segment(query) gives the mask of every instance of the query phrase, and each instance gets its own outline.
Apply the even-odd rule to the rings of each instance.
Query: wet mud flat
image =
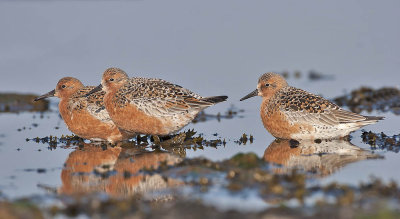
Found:
[[[301,218],[393,218],[397,218],[400,216],[399,212],[387,208],[382,204],[375,206],[373,210],[362,209],[358,207],[350,206],[325,205],[321,204],[316,208],[312,210],[303,208],[289,208],[285,206],[276,207],[260,212],[241,212],[236,210],[222,211],[212,206],[190,200],[175,200],[167,202],[155,203],[147,201],[136,200],[109,200],[106,202],[98,202],[96,198],[89,197],[87,203],[77,203],[61,210],[56,207],[51,208],[44,211],[36,206],[29,200],[20,200],[12,202],[0,202],[0,209],[1,215],[11,218],[30,218],[63,217],[72,217],[81,216],[107,218],[206,218]]]
[[[343,140],[301,141],[273,140],[266,145],[263,153],[240,152],[221,160],[213,160],[205,156],[187,156],[192,152],[210,150],[214,153],[218,153],[225,147],[235,147],[250,148],[262,143],[250,132],[232,136],[226,136],[216,133],[205,135],[194,128],[185,130],[174,136],[163,138],[142,135],[125,142],[114,145],[103,143],[92,143],[73,135],[26,136],[26,130],[18,131],[20,138],[31,147],[39,147],[39,150],[52,152],[69,151],[56,175],[62,182],[58,185],[44,182],[36,185],[43,193],[39,195],[11,198],[5,193],[0,193],[0,218],[29,218],[80,217],[121,218],[125,217],[146,218],[179,218],[184,215],[190,218],[255,218],[274,217],[297,218],[400,218],[400,188],[397,182],[384,180],[374,177],[355,185],[337,182],[322,184],[320,180],[333,175],[354,164],[371,160],[378,162],[385,159],[386,153],[399,153],[399,135],[389,135],[378,132],[364,131],[357,137],[368,147],[359,147],[355,141]],[[352,105],[351,99],[363,99],[354,104],[355,110],[392,113],[383,101],[394,102],[392,98],[398,98],[396,92],[367,91],[374,98],[366,98],[365,89],[361,92],[355,92],[341,97],[344,105]],[[195,121],[196,125],[245,118],[245,111],[232,106],[217,114],[202,113]],[[29,167],[19,170],[27,174],[44,175],[53,171],[50,166],[41,168]],[[49,111],[38,110],[45,119],[49,116]],[[0,137],[0,141],[4,141],[5,135]],[[25,153],[26,147],[19,153]]]
[[[252,153],[238,154],[231,158],[220,162],[214,162],[204,158],[186,159],[164,152],[143,152],[143,148],[125,147],[111,147],[103,148],[97,145],[86,144],[70,154],[62,174],[63,184],[61,188],[55,188],[39,185],[50,192],[46,198],[33,197],[9,201],[3,197],[0,203],[0,215],[12,218],[39,218],[61,216],[75,217],[77,216],[111,218],[133,217],[138,218],[178,218],[184,215],[191,218],[256,218],[267,217],[304,218],[362,218],[366,217],[389,218],[398,218],[400,214],[400,189],[395,182],[385,183],[375,177],[366,182],[353,186],[337,183],[321,186],[317,185],[309,186],[307,182],[315,176],[315,172],[296,170],[284,173],[275,172],[272,164]],[[254,189],[268,206],[262,210],[253,211],[249,210],[222,209],[219,205],[201,198],[202,194],[206,194],[216,188],[227,191],[228,197],[242,196]],[[56,204],[43,204],[43,199]],[[103,192],[109,195],[104,197]],[[133,160],[136,165],[131,165]]]
[[[160,143],[147,136],[117,145],[86,143],[75,136],[64,136],[57,139],[53,137],[29,140],[46,145],[53,150],[63,147],[75,148],[69,155],[61,172],[62,184],[59,188],[44,184],[36,185],[47,192],[46,196],[9,200],[4,197],[0,203],[0,214],[24,218],[37,218],[63,216],[74,217],[78,216],[110,218],[120,217],[157,218],[174,218],[189,214],[191,218],[244,218],[276,217],[297,218],[318,218],[322,216],[330,218],[377,217],[390,218],[400,217],[400,187],[394,182],[384,182],[374,177],[368,181],[355,186],[338,183],[333,183],[323,186],[311,183],[317,179],[333,173],[351,163],[366,159],[382,159],[381,156],[359,148],[344,140],[338,140],[315,142],[293,142],[285,140],[274,140],[266,149],[263,157],[250,153],[240,153],[228,159],[216,162],[205,158],[186,158],[183,151],[199,149],[203,147],[222,147],[222,141],[217,139],[204,139],[190,129]],[[203,197],[215,190],[223,191],[225,199],[246,196],[250,193],[255,193],[265,205],[262,209],[252,210],[229,208],[225,209],[218,204]],[[337,148],[344,152],[333,153]],[[57,140],[57,145],[49,143]],[[298,164],[291,167],[293,161]]]

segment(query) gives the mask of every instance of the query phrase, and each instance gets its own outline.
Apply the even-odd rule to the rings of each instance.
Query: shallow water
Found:
[[[184,130],[193,129],[208,139],[226,139],[226,145],[186,150],[186,159],[204,157],[213,161],[223,161],[239,153],[253,152],[263,160],[267,149],[274,143],[274,139],[263,127],[259,117],[260,97],[241,102],[237,100],[256,88],[257,78],[265,71],[289,71],[289,84],[333,99],[361,86],[379,87],[388,86],[397,87],[399,82],[400,30],[398,26],[400,3],[396,1],[381,3],[373,1],[333,3],[314,1],[301,2],[296,1],[271,3],[260,1],[253,2],[231,1],[204,1],[193,3],[182,1],[56,1],[52,2],[40,1],[0,1],[0,38],[1,92],[13,92],[42,94],[54,89],[56,82],[63,76],[75,76],[86,84],[95,85],[100,82],[101,73],[108,67],[117,66],[127,71],[131,76],[158,77],[179,84],[205,96],[229,94],[228,101],[207,109],[206,113],[216,115],[219,111],[222,115],[233,106],[235,110],[245,110],[231,119],[213,119],[188,125]],[[112,196],[126,195],[124,190],[147,191],[145,186],[153,183],[165,188],[183,187],[177,192],[184,196],[189,193],[223,209],[239,208],[243,210],[266,209],[269,205],[252,189],[233,195],[221,186],[224,182],[224,176],[207,172],[203,174],[216,181],[214,186],[206,192],[194,191],[183,179],[160,180],[156,176],[138,175],[142,184],[135,184],[133,177],[124,178],[123,173],[127,171],[136,176],[127,162],[131,159],[164,160],[167,153],[150,153],[155,148],[145,147],[147,153],[123,151],[115,154],[110,149],[104,152],[115,169],[111,176],[105,177],[94,170],[104,163],[91,153],[80,155],[78,146],[66,146],[62,144],[53,149],[48,145],[25,140],[37,137],[71,135],[57,112],[57,99],[52,99],[50,112],[0,113],[0,189],[3,196],[13,199],[27,196],[53,194],[50,189],[62,194],[78,192],[92,186],[93,191],[100,191]],[[400,163],[398,153],[381,149],[371,150],[371,146],[362,142],[361,131],[353,132],[351,143],[344,146],[363,150],[368,156],[351,154],[332,158],[326,155],[305,157],[290,161],[276,155],[284,167],[278,165],[275,171],[281,172],[293,165],[307,171],[310,167],[328,170],[323,174],[312,176],[307,185],[323,185],[335,182],[356,185],[375,176],[387,181],[393,180],[400,184],[400,175],[397,167]],[[400,117],[391,113],[374,111],[362,114],[385,116],[385,120],[363,129],[378,133],[383,132],[389,135],[399,134]],[[69,173],[68,165],[74,156],[95,163],[82,172],[77,165],[77,173]],[[319,80],[312,80],[307,77],[310,70],[316,70],[329,77]],[[254,136],[254,142],[245,144],[236,143],[244,133]],[[294,76],[295,70],[302,73],[300,79]],[[247,205],[242,205],[243,200],[249,201]],[[143,165],[155,165],[143,161]],[[333,147],[338,144],[327,143]]]

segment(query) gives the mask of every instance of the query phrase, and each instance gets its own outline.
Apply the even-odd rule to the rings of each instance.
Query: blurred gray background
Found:
[[[231,96],[231,101],[236,100],[254,88],[258,77],[265,71],[306,71],[313,70],[335,76],[335,82],[325,82],[308,90],[330,97],[340,95],[345,91],[364,85],[376,87],[385,86],[397,86],[399,81],[400,58],[400,1],[296,1],[242,1],[236,0],[216,1],[212,0],[190,1],[56,1],[0,1],[0,63],[1,69],[0,92],[9,91],[43,93],[53,89],[60,78],[66,76],[75,76],[88,85],[99,84],[102,72],[108,67],[115,66],[123,69],[132,76],[159,77],[189,88],[205,96],[210,95],[226,94]]]

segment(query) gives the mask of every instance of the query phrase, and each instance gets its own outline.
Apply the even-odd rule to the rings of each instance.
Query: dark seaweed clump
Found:
[[[49,109],[49,102],[48,100],[36,101],[32,101],[38,96],[36,95],[30,94],[26,94],[4,93],[0,93],[0,112],[14,112],[14,113],[26,111],[37,111],[41,112],[46,111]]]
[[[391,151],[398,153],[400,150],[400,134],[391,136],[389,136],[383,133],[384,132],[378,133],[374,133],[370,131],[368,132],[364,131],[362,134],[362,141],[370,145],[372,149],[381,149]]]
[[[57,146],[58,145],[64,145],[69,146],[76,145],[80,145],[83,143],[84,139],[83,139],[78,136],[74,135],[62,135],[61,137],[53,136],[49,135],[51,136],[48,136],[40,138],[39,137],[33,138],[32,139],[26,138],[26,142],[33,141],[37,143],[47,144],[50,146],[48,147],[51,151],[51,149],[55,149]]]
[[[197,134],[197,132],[193,129],[182,132],[175,135],[167,136],[160,138],[158,136],[144,135],[139,135],[129,141],[125,142],[120,142],[113,145],[107,142],[92,142],[103,147],[110,146],[133,147],[140,147],[144,148],[149,147],[153,149],[162,149],[175,154],[179,155],[181,157],[186,157],[186,150],[202,150],[206,147],[211,147],[215,148],[226,144],[225,139],[205,139],[201,134]],[[82,146],[85,140],[75,135],[63,135],[60,137],[54,136],[38,137],[30,139],[28,137],[25,141],[32,141],[37,143],[48,144],[48,149],[52,150],[56,148],[60,145],[63,146]],[[251,135],[250,141],[252,142],[253,138]]]
[[[225,139],[221,140],[222,139],[205,139],[201,134],[197,134],[197,132],[192,129],[178,134],[173,136],[169,139],[159,140],[153,138],[156,136],[147,136],[148,141],[144,142],[150,146],[154,148],[160,147],[165,150],[178,155],[181,157],[186,157],[186,150],[202,150],[206,147],[211,147],[216,148],[219,146],[225,145],[226,143]]]
[[[255,138],[251,135],[248,135],[244,133],[243,134],[239,139],[240,140],[234,141],[236,144],[243,145],[241,144],[246,145],[248,141],[251,145],[253,143],[254,139]]]
[[[397,88],[387,87],[376,89],[365,87],[360,87],[362,88],[352,91],[350,94],[338,97],[334,99],[334,102],[340,106],[349,106],[350,110],[354,112],[359,113],[363,111],[371,112],[373,110],[377,110],[383,112],[387,112],[389,111],[397,115],[400,115],[400,92]]]

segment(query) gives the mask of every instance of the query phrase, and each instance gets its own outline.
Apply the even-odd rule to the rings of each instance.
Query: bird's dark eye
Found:
[[[264,85],[267,87],[269,87],[271,85],[268,83]]]
[[[66,85],[63,85],[60,87],[65,88],[66,88]]]
[[[112,78],[110,78],[109,81],[114,81],[114,79]]]

